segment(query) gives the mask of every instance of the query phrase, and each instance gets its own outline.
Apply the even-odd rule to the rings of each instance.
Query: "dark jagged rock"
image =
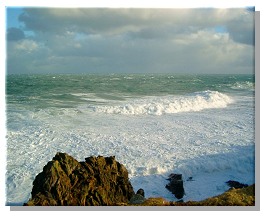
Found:
[[[32,198],[24,205],[59,206],[88,206],[92,205],[95,206],[114,205],[123,203],[127,203],[134,194],[133,188],[128,178],[128,173],[126,169],[123,165],[116,161],[114,156],[108,157],[104,157],[100,156],[96,157],[89,157],[85,159],[85,162],[79,162],[67,154],[63,153],[57,153],[53,159],[45,165],[42,172],[37,175],[33,183]]]
[[[225,183],[231,188],[235,188],[235,189],[247,187],[249,186],[247,184],[243,184],[237,181],[230,180]]]
[[[188,177],[186,181],[194,181],[193,177]]]
[[[145,193],[143,189],[141,187],[137,192],[136,194],[139,194],[143,196],[144,197],[145,197]]]
[[[145,198],[145,194],[143,189],[141,187],[134,196],[130,199],[129,203],[132,204],[140,204],[144,203],[146,199]]]
[[[183,184],[182,174],[170,174],[168,179],[166,179],[170,181],[171,182],[166,185],[166,188],[174,194],[177,199],[179,199],[183,198],[183,197],[185,193],[184,189]]]

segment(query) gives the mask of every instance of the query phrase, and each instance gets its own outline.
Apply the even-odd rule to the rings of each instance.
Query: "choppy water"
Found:
[[[146,196],[160,196],[170,200],[175,200],[174,196],[165,188],[167,176],[173,172],[182,173],[184,178],[193,177],[194,181],[184,181],[186,195],[184,200],[200,200],[223,192],[228,189],[224,182],[230,180],[236,180],[249,184],[254,183],[254,153],[255,149],[254,126],[254,76],[250,75],[141,75],[137,74],[123,75],[83,75],[7,75],[6,82],[7,120],[7,168],[6,181],[7,205],[21,204],[29,199],[33,180],[47,162],[59,151],[68,153],[80,161],[91,155],[102,155],[106,156],[115,155],[117,160],[125,165],[129,171],[131,181],[135,190],[141,187],[145,190]]]

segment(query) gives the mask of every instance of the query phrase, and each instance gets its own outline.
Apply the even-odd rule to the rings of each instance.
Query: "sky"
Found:
[[[7,74],[32,73],[36,74],[41,73],[142,73],[219,74],[240,74],[254,73],[254,8],[168,8],[92,8],[20,7],[7,7],[6,12],[6,68]]]

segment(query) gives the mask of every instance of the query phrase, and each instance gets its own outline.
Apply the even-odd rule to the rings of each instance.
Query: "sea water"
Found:
[[[6,178],[6,199],[7,205],[21,205],[29,199],[34,178],[53,157],[58,152],[65,152],[82,162],[88,156],[115,156],[116,160],[124,164],[129,173],[129,177],[135,191],[140,188],[144,189],[146,197],[161,197],[175,202],[176,198],[165,187],[168,175],[172,173],[179,173],[183,175],[185,193],[184,200],[201,200],[211,196],[220,194],[229,189],[225,182],[231,179],[246,184],[251,184],[255,182],[255,164],[254,83],[254,75],[168,75],[128,74],[88,75],[84,74],[74,75],[67,74],[61,75],[56,74],[42,75],[11,75],[6,76],[7,155]]]

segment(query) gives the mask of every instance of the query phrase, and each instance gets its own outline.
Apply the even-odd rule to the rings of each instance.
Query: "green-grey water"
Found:
[[[84,75],[81,74],[77,75],[7,75],[7,86],[6,90],[8,103],[15,103],[19,102],[42,108],[54,106],[65,106],[70,107],[79,103],[84,103],[83,97],[72,94],[85,94],[90,93],[100,98],[114,100],[122,100],[126,97],[157,96],[168,95],[179,95],[207,90],[223,92],[230,92],[254,88],[254,75],[140,75],[136,74],[128,75]],[[59,103],[54,103],[56,101]]]

